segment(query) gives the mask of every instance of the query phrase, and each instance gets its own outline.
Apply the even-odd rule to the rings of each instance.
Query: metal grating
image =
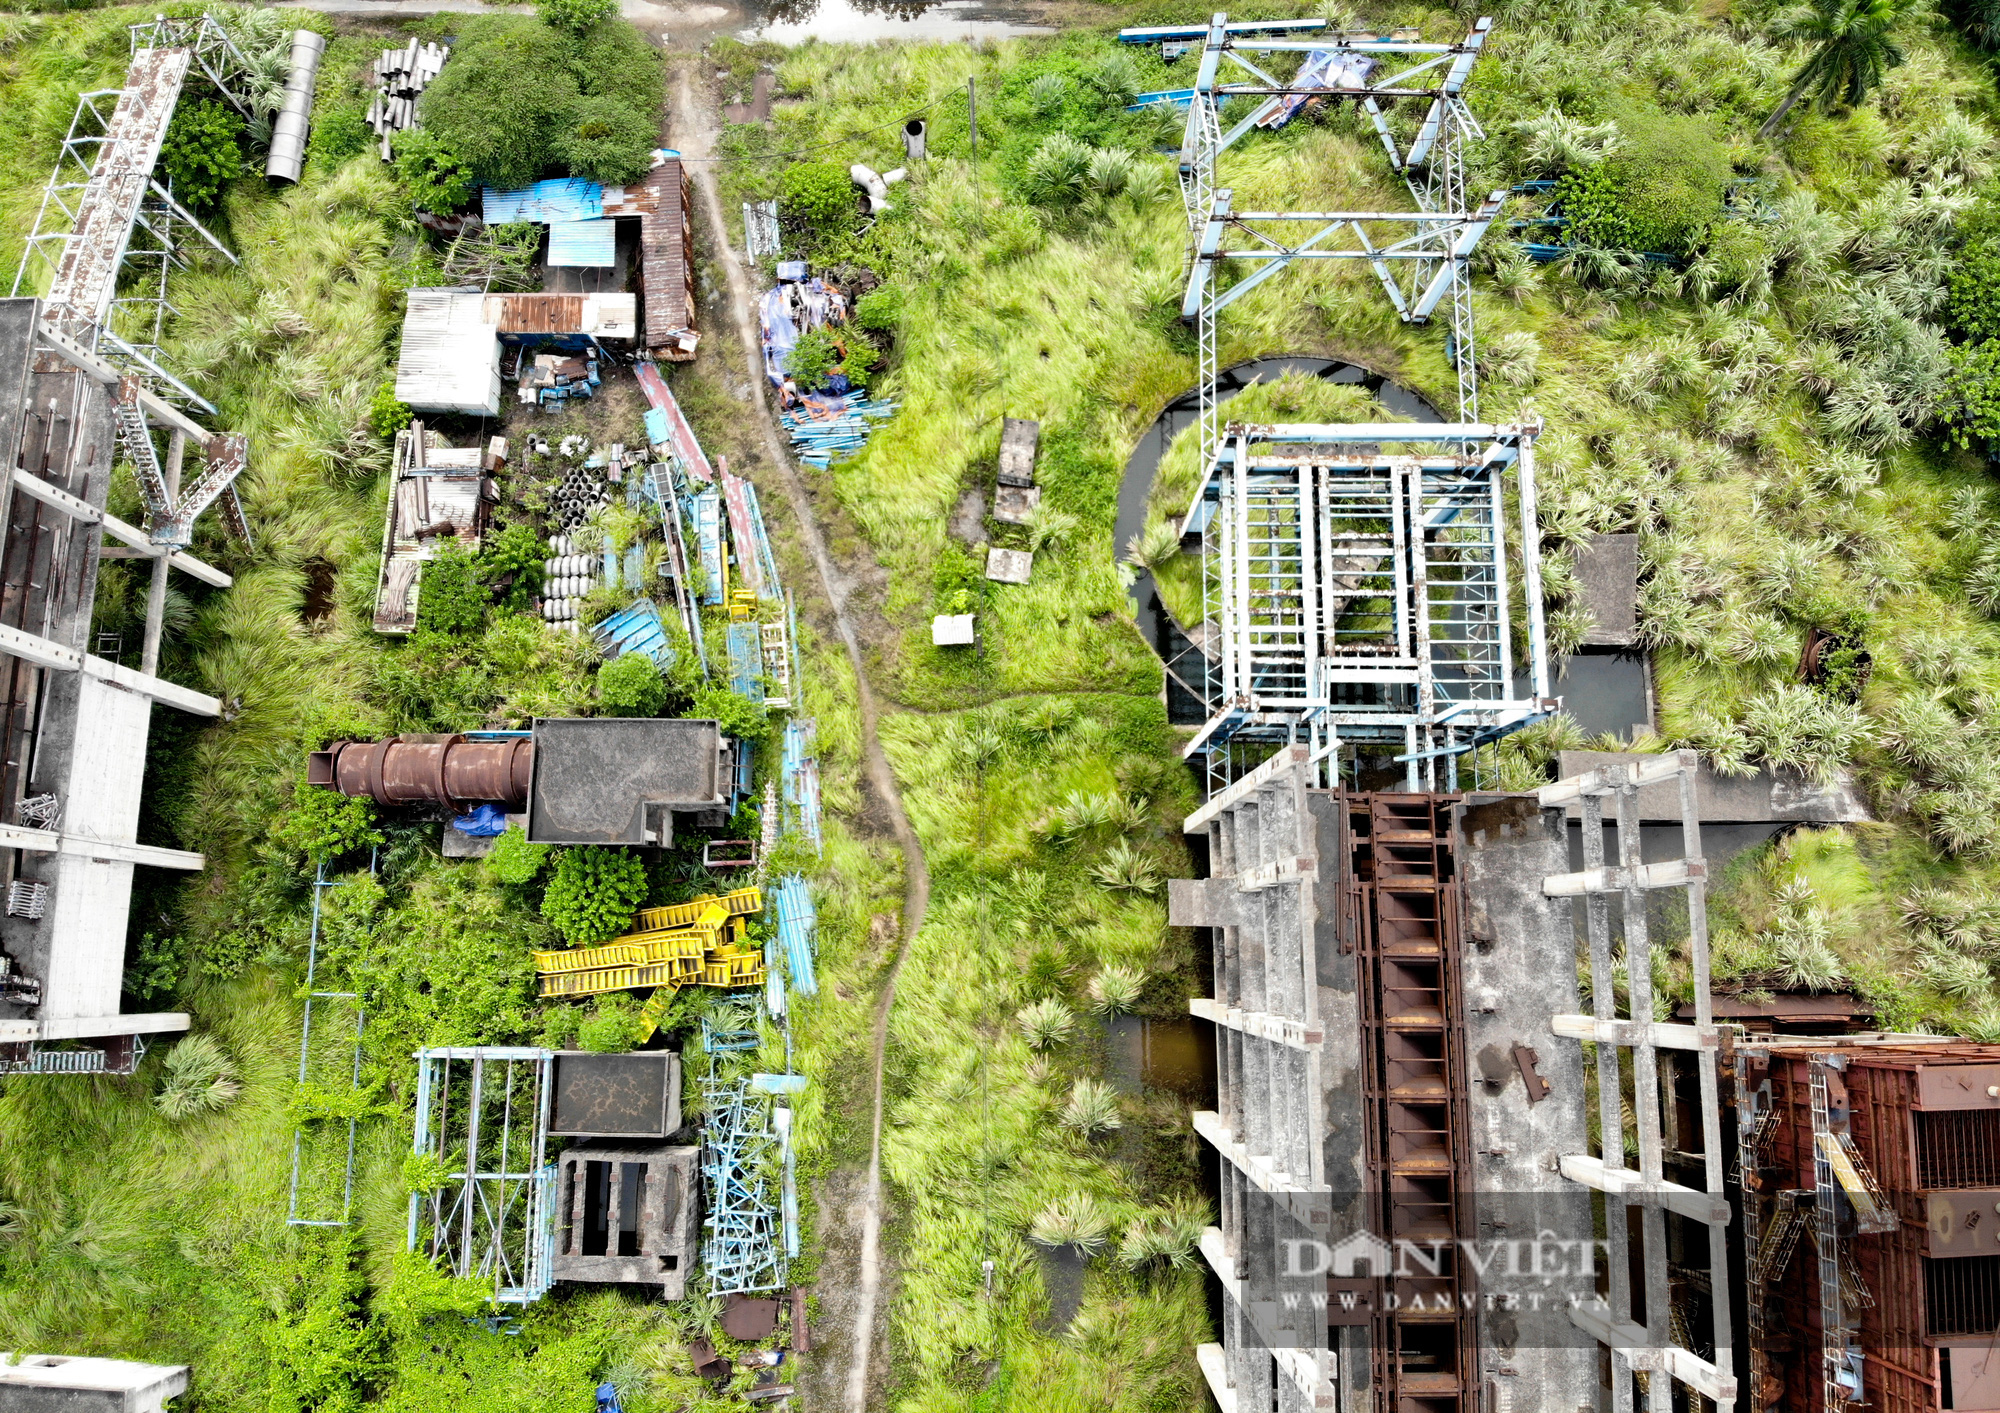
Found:
[[[1927,1260],[1923,1261],[1926,1315],[1924,1332],[1927,1336],[1990,1335],[2000,1328],[2000,1255]]]
[[[1966,1111],[1914,1111],[1918,1188],[1928,1190],[2000,1187],[2000,1111],[1970,1110]]]

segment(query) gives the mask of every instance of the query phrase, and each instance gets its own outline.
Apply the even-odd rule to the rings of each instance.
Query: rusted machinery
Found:
[[[463,734],[400,735],[373,742],[338,742],[308,756],[308,784],[336,789],[345,796],[370,798],[381,804],[435,803],[460,808],[489,801],[517,811],[526,806],[533,770],[534,742],[526,736],[489,740],[473,739]]]

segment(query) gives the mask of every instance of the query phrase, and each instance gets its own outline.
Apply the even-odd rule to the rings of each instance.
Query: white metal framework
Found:
[[[161,344],[174,309],[167,296],[171,272],[188,267],[182,248],[190,234],[233,264],[236,257],[190,213],[154,175],[166,134],[189,71],[198,66],[230,103],[247,114],[253,107],[254,70],[219,24],[205,14],[196,20],[157,19],[130,27],[132,57],[122,88],[83,93],[44,192],[14,280],[13,294],[45,294],[44,323],[55,334],[123,378],[113,410],[123,448],[138,474],[153,544],[174,550],[188,545],[199,512],[219,500],[231,530],[248,537],[234,485],[247,459],[247,443],[240,437],[212,438],[197,425],[176,426],[167,456],[159,455],[137,393],[141,387],[172,403],[214,414],[216,409],[169,369]],[[185,496],[178,485],[182,452],[191,429],[204,462]]]
[[[1578,1307],[1570,1313],[1575,1323],[1606,1346],[1612,1359],[1612,1413],[1633,1413],[1635,1373],[1644,1376],[1648,1413],[1673,1413],[1675,1381],[1729,1413],[1738,1392],[1732,1361],[1727,1234],[1732,1212],[1724,1190],[1724,1143],[1718,1097],[1717,1052],[1721,1042],[1711,1011],[1705,880],[1696,790],[1700,766],[1696,752],[1682,751],[1614,764],[1539,790],[1542,808],[1578,808],[1582,824],[1583,871],[1544,879],[1545,896],[1585,899],[1593,1014],[1552,1017],[1554,1034],[1594,1042],[1600,1152],[1560,1157],[1562,1175],[1603,1194],[1609,1315]],[[1685,889],[1694,1012],[1692,1025],[1655,1021],[1648,905],[1653,889]],[[1649,864],[1642,861],[1639,792],[1647,786],[1678,788],[1682,830],[1681,857]],[[1698,1086],[1698,1133],[1668,1131],[1675,1075],[1691,1063]],[[1629,1235],[1637,1211],[1644,1324],[1635,1321]],[[1605,862],[1605,798],[1614,798],[1618,862]],[[1698,1170],[1700,1187],[1669,1180],[1667,1164]],[[1691,1317],[1690,1306],[1707,1304],[1708,1330]],[[1697,1276],[1676,1290],[1672,1266]],[[1629,1103],[1621,1070],[1628,1052],[1631,1071]],[[1706,1262],[1701,1261],[1695,1232],[1706,1229]],[[1637,1142],[1637,1167],[1628,1166],[1627,1142]],[[1613,896],[1620,900],[1616,937],[1610,909]]]
[[[546,1156],[551,1094],[552,1051],[519,1047],[433,1048],[418,1052],[418,1079],[413,1154],[440,1162],[441,1186],[411,1193],[406,1245],[441,1265],[451,1276],[491,1282],[497,1302],[523,1304],[539,1299],[551,1287],[556,1170]]]
[[[1204,538],[1204,615],[1219,687],[1209,720],[1184,750],[1207,758],[1215,784],[1229,774],[1222,764],[1239,743],[1303,741],[1324,761],[1342,741],[1395,746],[1413,790],[1421,778],[1435,784],[1439,759],[1454,783],[1457,755],[1551,710],[1540,596],[1529,593],[1528,696],[1516,698],[1505,535],[1507,474],[1514,472],[1522,521],[1524,579],[1538,582],[1532,447],[1540,425],[1406,424],[1230,426],[1184,527]]]

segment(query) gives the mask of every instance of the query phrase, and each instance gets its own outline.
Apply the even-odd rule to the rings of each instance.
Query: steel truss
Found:
[[[406,1245],[441,1265],[451,1276],[491,1282],[497,1302],[524,1304],[537,1300],[551,1287],[556,1169],[546,1158],[553,1052],[523,1047],[457,1047],[420,1050],[413,1153],[443,1163],[443,1184],[435,1190],[411,1194]]]
[[[1194,86],[1185,96],[1188,105],[1179,168],[1190,233],[1191,271],[1182,316],[1197,326],[1201,366],[1200,450],[1204,464],[1212,458],[1217,434],[1211,413],[1218,369],[1216,317],[1226,305],[1299,259],[1361,259],[1369,261],[1402,319],[1426,323],[1441,303],[1448,304],[1451,329],[1447,352],[1458,381],[1459,421],[1478,421],[1475,351],[1467,260],[1500,208],[1505,192],[1492,193],[1474,209],[1466,208],[1460,142],[1484,135],[1461,95],[1492,27],[1491,19],[1479,18],[1461,42],[1442,44],[1395,36],[1333,34],[1315,38],[1292,37],[1327,28],[1324,20],[1232,23],[1218,12],[1207,27],[1156,27],[1121,31],[1127,44],[1203,45]],[[1234,213],[1217,171],[1220,156],[1255,128],[1280,125],[1306,100],[1353,101],[1367,115],[1393,170],[1404,180],[1417,209],[1406,213]],[[1249,59],[1245,53],[1304,53],[1308,60],[1291,82],[1277,79]],[[1414,133],[1405,140],[1390,122],[1384,100],[1429,100]],[[1250,275],[1219,289],[1218,268],[1231,259],[1261,262]],[[1243,96],[1263,99],[1226,131],[1223,127],[1223,105]],[[1237,229],[1255,243],[1246,249],[1223,250],[1223,231]],[[1287,239],[1289,232],[1258,227],[1318,224],[1304,240]],[[1224,59],[1255,82],[1222,83]],[[1324,243],[1351,229],[1355,245],[1345,250]],[[1385,222],[1399,228],[1392,238],[1380,233]]]
[[[760,1042],[756,1028],[717,1028],[703,1020],[704,1047],[710,1058],[709,1074],[701,1081],[707,1118],[702,1158],[706,1205],[702,1259],[712,1293],[719,1295],[781,1289],[788,1283],[784,1213],[772,1196],[773,1181],[784,1161],[782,1138],[774,1124],[771,1098],[752,1091],[748,1079],[724,1079],[715,1063],[718,1054],[754,1052]]]
[[[1593,1014],[1552,1017],[1555,1035],[1596,1042],[1586,1066],[1596,1072],[1599,1153],[1561,1156],[1562,1175],[1604,1195],[1609,1311],[1571,1310],[1573,1322],[1608,1348],[1613,1369],[1611,1413],[1633,1413],[1635,1373],[1643,1377],[1648,1413],[1673,1413],[1676,1381],[1728,1413],[1738,1394],[1732,1359],[1727,1235],[1732,1213],[1724,1188],[1724,1141],[1718,1097],[1717,1051],[1722,1039],[1711,1013],[1706,888],[1696,790],[1700,766],[1696,752],[1684,751],[1608,766],[1539,790],[1542,808],[1577,807],[1581,817],[1584,870],[1544,879],[1545,896],[1584,898]],[[1648,902],[1653,889],[1685,889],[1695,1015],[1691,1025],[1654,1021]],[[1644,786],[1677,786],[1682,824],[1681,858],[1647,864],[1642,860],[1639,792]],[[1691,1064],[1698,1082],[1698,1131],[1668,1131],[1676,1073]],[[1614,800],[1618,860],[1605,862],[1605,799]],[[1632,1069],[1631,1100],[1625,1103],[1621,1070],[1626,1053]],[[1635,1268],[1629,1248],[1635,1208],[1641,1258]],[[1635,1319],[1633,1272],[1637,1269],[1644,1324]],[[1688,1176],[1695,1186],[1669,1180],[1667,1165]],[[1627,1166],[1627,1142],[1637,1141],[1637,1168]],[[1619,899],[1619,925],[1614,938],[1610,902]],[[1622,973],[1626,996],[1622,1013],[1615,978]],[[1677,1281],[1670,1262],[1688,1277]]]
[[[303,1087],[331,1069],[331,1078],[346,1085],[348,1094],[359,1092],[366,1010],[358,993],[323,989],[316,965],[324,892],[335,883],[327,879],[324,861],[318,867],[314,885],[298,1082]],[[294,1226],[344,1226],[350,1220],[359,1114],[349,1112],[341,1142],[339,1215],[302,1215],[302,1210],[331,1212],[331,1196],[323,1191],[302,1194],[302,1187],[314,1186],[314,1176],[325,1177],[334,1160],[327,1151],[337,1131],[333,1123],[295,1126],[290,1173],[287,1223]],[[334,1052],[314,1065],[315,1020],[319,1020],[320,1048]],[[332,1021],[351,1020],[351,1028],[328,1025]]]
[[[169,321],[177,313],[168,296],[171,274],[189,268],[185,250],[191,239],[236,264],[235,255],[194,217],[152,173],[188,70],[196,64],[234,106],[247,114],[254,107],[253,69],[222,27],[205,14],[197,20],[155,20],[129,27],[133,54],[124,87],[83,93],[45,189],[13,283],[13,295],[46,293],[45,320],[52,330],[166,401],[214,415],[217,410],[171,369],[162,345]],[[204,468],[185,497],[178,492],[179,451],[160,457],[131,389],[121,387],[118,422],[124,449],[137,470],[154,543],[177,549],[190,543],[194,517],[219,499],[231,530],[248,538],[233,483],[247,460],[247,443],[240,437],[201,439]]]
[[[1527,593],[1529,697],[1515,698],[1505,526],[1505,473],[1514,471],[1522,520],[1524,582],[1539,583],[1532,448],[1540,425],[1406,424],[1230,426],[1183,529],[1203,536],[1205,650],[1218,667],[1210,718],[1183,752],[1207,760],[1213,785],[1222,783],[1239,745],[1304,740],[1317,761],[1332,760],[1341,741],[1399,746],[1410,789],[1436,785],[1438,760],[1455,789],[1456,757],[1551,710],[1540,596]]]

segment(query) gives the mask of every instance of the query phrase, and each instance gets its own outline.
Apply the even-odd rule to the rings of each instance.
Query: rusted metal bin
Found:
[[[526,806],[533,767],[534,744],[527,736],[501,740],[473,740],[461,734],[402,735],[374,742],[339,742],[308,756],[308,784],[332,788],[350,797],[367,797],[383,804],[438,803],[457,808],[490,801],[516,811]]]

